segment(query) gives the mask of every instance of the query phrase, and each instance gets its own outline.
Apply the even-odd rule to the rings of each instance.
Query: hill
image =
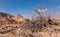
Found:
[[[15,17],[12,15],[7,13],[1,12],[0,13],[0,18],[3,17],[8,17],[6,18],[10,17],[8,18]]]

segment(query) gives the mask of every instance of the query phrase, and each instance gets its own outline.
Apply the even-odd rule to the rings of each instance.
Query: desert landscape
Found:
[[[60,37],[60,0],[0,0],[0,37]]]
[[[32,16],[32,19],[28,19],[23,17],[22,15],[18,14],[15,16],[12,15],[7,13],[1,12],[0,13],[0,37],[60,37],[60,23],[58,19],[54,19],[53,17],[53,19],[49,16],[51,15],[47,16],[46,15],[44,10],[43,12],[44,8],[41,9],[38,9],[41,11],[35,10],[33,11],[35,11],[37,15]],[[35,14],[35,13],[34,12],[34,14]],[[58,24],[58,22],[59,22],[59,23]]]

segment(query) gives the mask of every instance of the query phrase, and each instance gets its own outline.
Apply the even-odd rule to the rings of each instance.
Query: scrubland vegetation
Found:
[[[20,23],[18,26],[17,24],[15,25],[11,24],[13,25],[9,25],[1,26],[2,30],[1,28],[0,31],[1,36],[0,37],[3,37],[4,34],[4,37],[59,37],[59,35],[57,35],[57,33],[60,34],[59,30],[60,32],[60,29],[59,28],[55,28],[59,26],[59,24],[55,22],[51,19],[50,14],[49,16],[45,15],[46,11],[45,13],[44,9],[40,9],[40,11],[36,10],[34,10],[34,17],[33,15],[31,20],[29,19],[24,19],[23,25],[22,23],[20,27]],[[16,23],[13,19],[12,21]],[[11,21],[10,19],[9,21]],[[36,13],[36,14],[35,15],[35,13]]]

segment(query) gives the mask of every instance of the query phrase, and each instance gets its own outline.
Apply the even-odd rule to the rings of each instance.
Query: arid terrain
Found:
[[[31,20],[23,17],[23,16],[19,14],[15,16],[5,13],[0,12],[0,37],[60,37],[60,24],[59,20],[55,19],[53,19],[55,20],[51,19],[50,15],[49,17],[44,16],[42,13],[43,12],[40,12],[36,10],[35,10],[38,15],[39,16],[35,16],[34,14],[34,18],[33,16]],[[58,24],[58,22],[59,22],[59,23]]]

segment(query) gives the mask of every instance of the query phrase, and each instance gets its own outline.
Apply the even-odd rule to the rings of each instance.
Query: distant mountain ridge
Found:
[[[10,24],[15,23],[22,24],[24,21],[25,20],[23,16],[19,14],[18,14],[15,16],[12,15],[7,13],[1,12],[0,13],[0,23],[5,24]]]
[[[15,17],[12,15],[7,13],[1,12],[0,13],[0,18],[3,17],[9,17],[7,16],[11,17]]]

